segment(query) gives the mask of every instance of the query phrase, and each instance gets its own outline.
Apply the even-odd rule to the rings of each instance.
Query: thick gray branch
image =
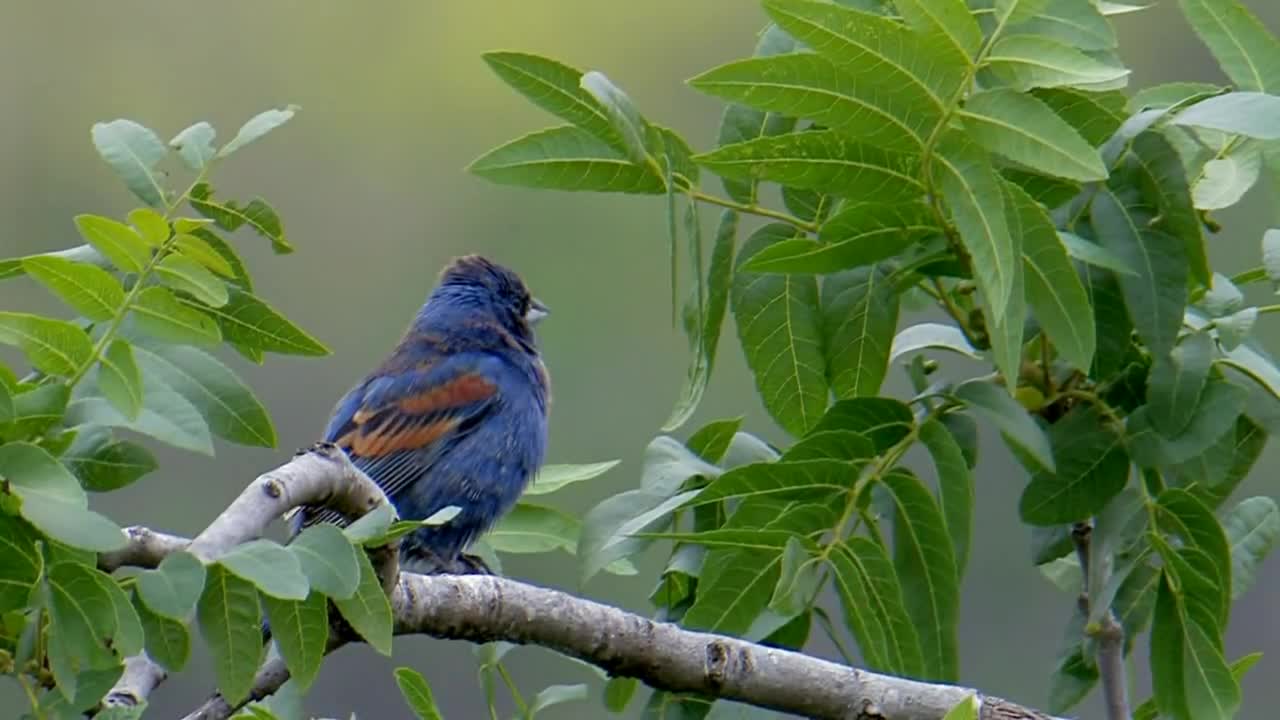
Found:
[[[184,549],[206,562],[214,562],[223,554],[242,543],[260,537],[271,523],[293,509],[305,505],[323,505],[331,507],[350,517],[358,517],[388,500],[378,486],[352,464],[346,454],[332,444],[322,443],[295,455],[291,461],[258,477],[198,536],[189,542],[181,538],[140,528],[127,529],[128,544],[122,550],[105,555],[99,561],[100,568],[110,571],[124,565],[156,566],[168,553]],[[137,706],[166,678],[166,671],[143,654],[127,659],[125,671],[103,702],[104,706]]]

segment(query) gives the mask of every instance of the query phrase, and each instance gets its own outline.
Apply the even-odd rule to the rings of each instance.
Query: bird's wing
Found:
[[[336,444],[392,498],[423,474],[439,455],[471,431],[498,404],[497,358],[480,353],[462,353],[441,358],[426,367],[375,376],[350,392],[337,406],[325,434],[325,439]],[[308,512],[302,526],[340,519],[336,512],[326,510]]]

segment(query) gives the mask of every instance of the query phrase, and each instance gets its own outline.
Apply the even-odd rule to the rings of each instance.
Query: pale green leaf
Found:
[[[118,119],[105,123],[95,123],[92,128],[91,135],[94,146],[105,161],[124,181],[127,187],[142,200],[155,207],[162,207],[165,202],[165,193],[155,166],[167,154],[168,150],[162,140],[151,130],[133,121],[125,119]]]
[[[175,447],[209,455],[213,454],[212,439],[208,425],[198,411],[187,399],[164,383],[160,378],[152,376],[144,380],[145,389],[142,407],[137,417],[131,420],[122,414],[104,397],[89,395],[79,398],[68,407],[66,415],[68,426],[99,425],[125,428],[148,435]]]
[[[904,329],[894,337],[889,355],[890,363],[904,355],[925,349],[944,349],[974,359],[980,358],[978,352],[974,349],[960,329],[954,326],[937,323],[919,323]]]
[[[1229,542],[1232,565],[1232,586],[1231,597],[1233,601],[1247,591],[1254,581],[1257,569],[1274,547],[1280,535],[1280,510],[1271,497],[1259,496],[1243,500],[1223,518],[1223,526]]]
[[[1252,12],[1237,0],[1180,0],[1179,4],[1189,23],[1210,50],[1225,74],[1242,90],[1272,92],[1280,92],[1280,42]]]
[[[981,380],[973,380],[960,384],[954,391],[955,396],[969,407],[972,412],[998,428],[1006,440],[1017,446],[1031,457],[1042,468],[1051,472],[1055,469],[1054,457],[1048,437],[1027,412],[1004,388]]]
[[[218,151],[217,157],[226,157],[240,148],[260,138],[290,120],[300,108],[296,105],[289,105],[282,109],[267,110],[256,115],[244,123],[235,137]]]
[[[542,466],[525,492],[525,495],[540,495],[554,492],[570,484],[586,481],[602,475],[618,465],[620,460],[583,464],[549,464]]]
[[[212,125],[205,121],[200,121],[182,130],[169,141],[169,146],[175,149],[179,156],[189,169],[196,171],[202,170],[214,156],[216,151],[212,144],[216,136],[216,132]]]

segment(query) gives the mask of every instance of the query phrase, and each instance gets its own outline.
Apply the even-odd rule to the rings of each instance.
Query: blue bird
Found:
[[[338,401],[323,436],[343,449],[353,462],[383,489],[403,520],[422,520],[451,505],[461,511],[444,525],[418,529],[401,540],[401,566],[419,572],[488,572],[483,562],[462,552],[513,507],[544,461],[550,396],[549,377],[537,349],[533,326],[549,312],[515,273],[480,256],[472,255],[456,259],[442,271],[439,282],[389,357]],[[343,523],[343,516],[328,508],[304,507],[291,518],[293,533],[320,522]]]

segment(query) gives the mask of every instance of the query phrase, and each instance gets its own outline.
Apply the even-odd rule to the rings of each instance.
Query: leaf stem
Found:
[[[747,204],[739,203],[730,199],[708,194],[691,187],[688,192],[689,196],[700,201],[744,213],[777,220],[787,223],[811,233],[816,233],[819,228],[818,224],[801,219],[792,215],[755,204]]]
[[[530,717],[528,705],[516,686],[513,679],[501,661],[495,663],[496,669],[510,693],[522,717]]]

